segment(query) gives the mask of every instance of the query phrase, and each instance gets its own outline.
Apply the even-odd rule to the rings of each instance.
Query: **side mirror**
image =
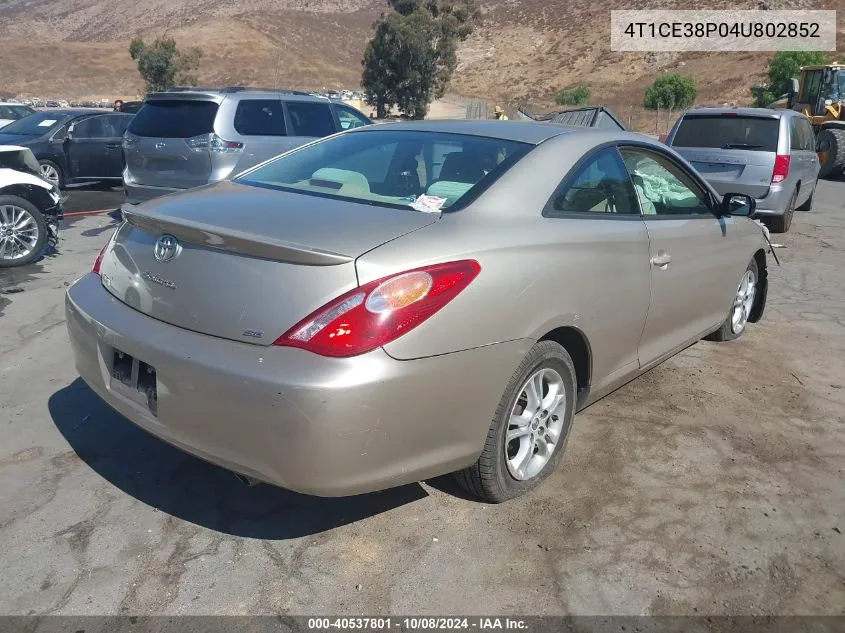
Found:
[[[797,79],[793,77],[790,81],[790,94],[795,95],[799,92],[799,83]]]
[[[749,195],[737,193],[724,194],[720,209],[720,216],[737,216],[746,217],[753,220],[756,216],[756,200]]]

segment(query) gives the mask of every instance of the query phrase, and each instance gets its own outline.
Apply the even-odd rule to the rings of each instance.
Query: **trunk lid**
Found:
[[[124,208],[125,221],[103,259],[101,270],[104,285],[113,296],[151,317],[194,331],[253,344],[267,345],[314,310],[357,285],[355,258],[379,245],[437,221],[438,215],[368,205],[241,185],[226,181],[174,196],[165,196],[135,208]],[[162,245],[156,258],[156,244],[164,234],[175,237],[179,245]]]
[[[669,144],[689,161],[699,172],[720,194],[731,193],[743,193],[759,199],[767,195],[771,182],[780,140],[780,120],[776,114],[748,114],[727,111],[702,114],[688,114],[683,117],[669,139]]]
[[[132,120],[127,131],[125,147],[126,164],[130,181],[143,185],[179,188],[189,188],[208,183],[212,173],[212,159],[209,150],[189,146],[189,140],[212,134],[219,106],[215,101],[196,98],[174,98],[168,99],[158,99],[148,100]]]
[[[740,193],[749,195],[757,199],[765,197],[771,184],[776,154],[771,152],[744,150],[675,147],[676,151],[686,158],[699,173],[721,194],[732,193]]]

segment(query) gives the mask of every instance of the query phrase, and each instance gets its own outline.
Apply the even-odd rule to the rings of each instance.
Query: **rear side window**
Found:
[[[243,100],[238,103],[234,119],[234,127],[237,132],[242,135],[267,136],[284,136],[286,133],[283,108],[280,99],[256,99],[252,100]]]
[[[329,105],[324,103],[300,102],[288,101],[287,106],[292,128],[291,136],[322,137],[336,133],[334,120]]]
[[[672,142],[673,146],[680,147],[716,148],[776,152],[779,132],[779,120],[775,118],[725,115],[696,115],[683,118]]]
[[[218,109],[218,105],[211,101],[192,101],[184,100],[162,101],[147,101],[132,120],[128,131],[136,136],[147,137],[176,138],[187,138],[212,133],[214,128],[214,122]]]

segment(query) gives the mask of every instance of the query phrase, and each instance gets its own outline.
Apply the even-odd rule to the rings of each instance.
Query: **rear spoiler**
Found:
[[[189,243],[249,256],[276,261],[315,266],[330,266],[351,262],[355,258],[342,254],[313,248],[309,246],[244,232],[233,228],[209,225],[201,222],[183,219],[176,219],[149,212],[142,212],[128,204],[122,204],[121,211],[124,219],[131,225],[157,233],[170,234]]]

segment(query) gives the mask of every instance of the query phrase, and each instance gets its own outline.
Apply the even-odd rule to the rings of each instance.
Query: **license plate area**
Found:
[[[148,364],[118,349],[112,349],[112,371],[111,369],[110,387],[113,391],[147,408],[152,415],[157,417],[157,378],[155,368]]]

